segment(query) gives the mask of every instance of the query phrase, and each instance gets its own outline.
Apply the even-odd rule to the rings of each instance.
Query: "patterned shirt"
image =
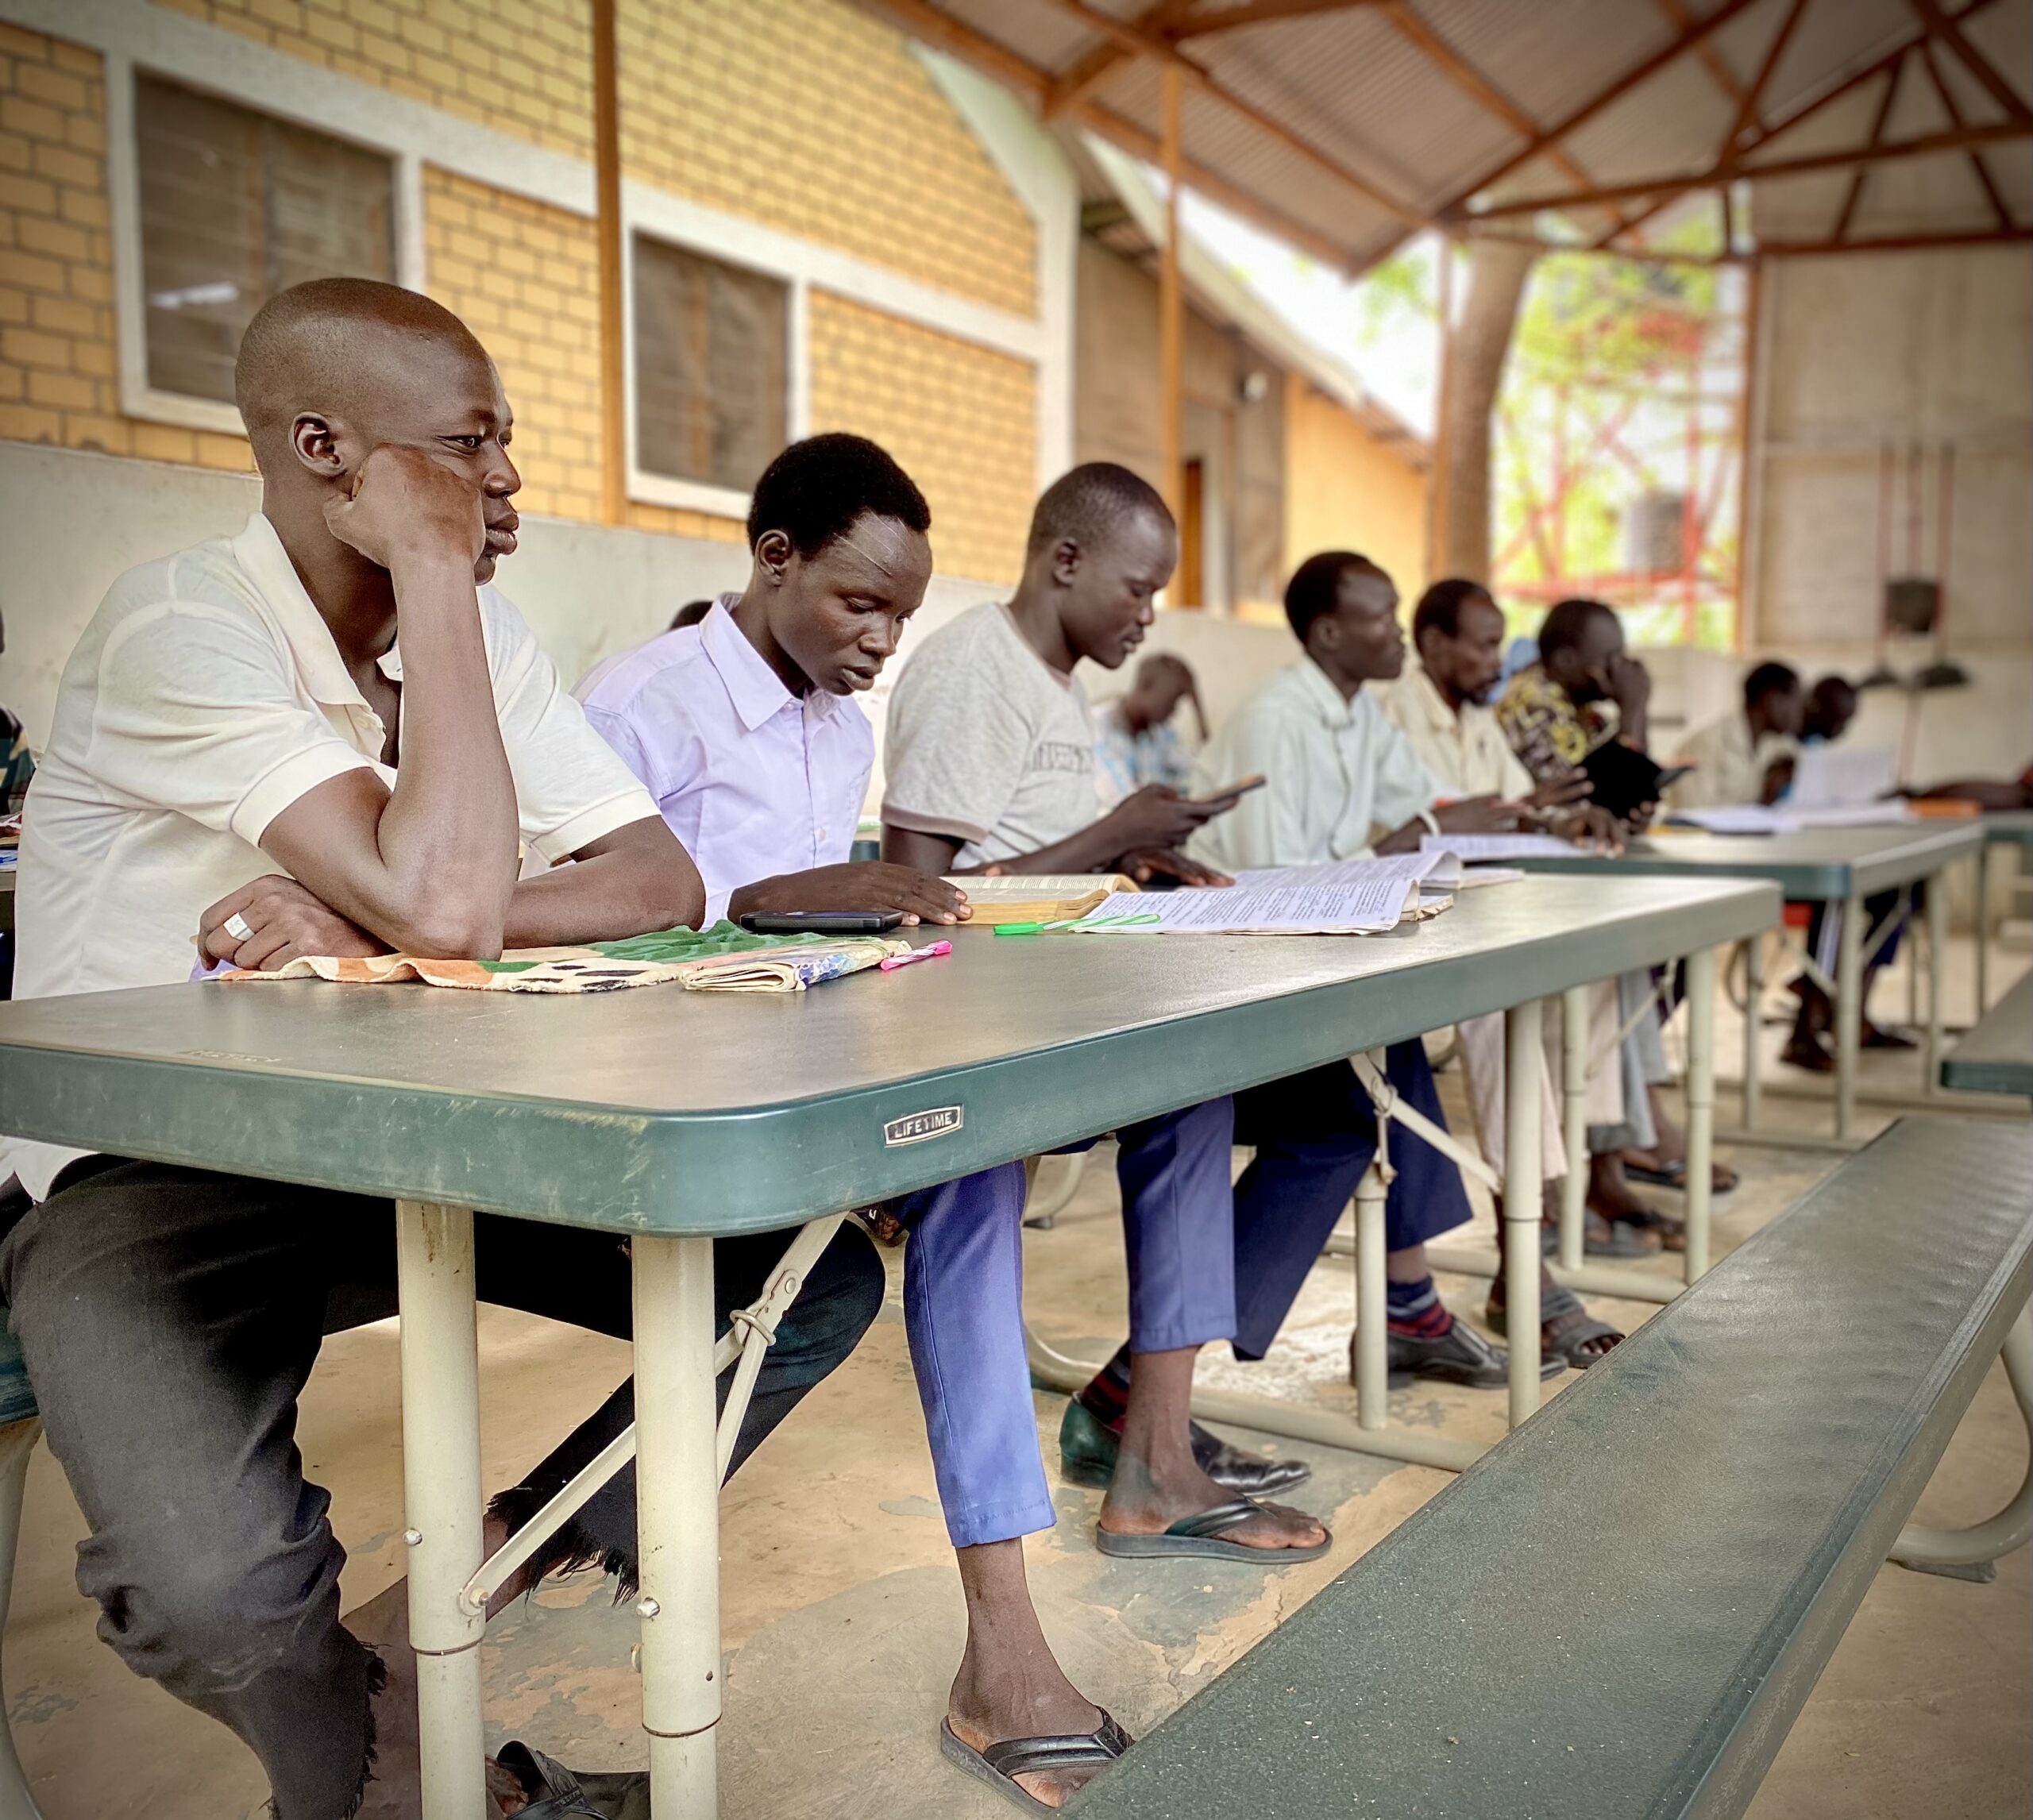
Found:
[[[1608,701],[1577,705],[1564,687],[1548,676],[1542,663],[1534,663],[1514,675],[1496,708],[1497,719],[1518,758],[1537,781],[1544,782],[1562,777],[1579,767],[1589,754],[1614,737],[1620,721],[1616,705]]]

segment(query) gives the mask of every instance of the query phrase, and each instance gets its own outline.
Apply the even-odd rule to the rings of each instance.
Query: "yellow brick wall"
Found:
[[[616,26],[625,171],[679,195],[852,254],[935,286],[1025,315],[1036,314],[1036,231],[1030,217],[897,33],[839,0],[620,0]],[[592,156],[589,11],[585,0],[154,0],[162,5],[446,111],[584,160]]]
[[[1405,620],[1426,584],[1424,557],[1428,476],[1399,449],[1380,440],[1341,404],[1323,395],[1298,375],[1289,375],[1287,385],[1286,553],[1287,573],[1307,556],[1325,549],[1351,549],[1368,555],[1391,575],[1399,591]]]
[[[119,415],[111,254],[105,179],[105,110],[102,60],[98,53],[0,23],[0,437],[241,470],[252,465],[243,438],[133,422]]]
[[[889,450],[923,488],[932,511],[932,543],[939,572],[991,580],[1013,580],[1020,571],[1036,484],[1036,374],[1028,364],[814,290],[810,295],[812,430],[847,430],[873,438]]]
[[[850,91],[850,71],[905,97],[925,79],[895,39],[832,0],[745,0],[721,10],[688,0],[626,0],[624,25],[658,7],[702,60],[696,75],[720,108],[682,129],[732,143],[735,41],[757,70],[785,67],[795,47],[830,85],[816,94],[796,84],[812,133],[804,160],[770,135],[773,113],[754,94],[755,124],[740,159],[716,154],[693,173],[697,194],[797,231],[835,229],[866,253],[915,244],[928,261],[947,229],[947,274],[967,268],[1011,307],[1029,307],[1032,246],[1027,215],[1019,236],[997,210],[1013,203],[942,101],[913,172],[904,173],[905,151],[861,118],[842,122],[835,157],[824,136],[827,95]],[[119,413],[101,60],[96,52],[0,25],[0,437],[244,471],[252,465],[245,438],[131,419]],[[1029,364],[817,291],[811,295],[810,399],[813,428],[851,428],[883,441],[924,484],[936,515],[934,543],[946,571],[997,580],[1015,576],[1035,484],[1036,376]],[[499,360],[517,418],[526,508],[586,521],[600,517],[596,260],[592,222],[426,165],[424,174],[426,287],[469,322]],[[534,41],[573,79],[563,34],[535,27],[577,18],[584,0],[527,0],[531,27],[519,37],[507,29],[521,0],[172,0],[180,9],[322,60],[365,80],[369,49],[393,87],[395,46],[409,45],[407,82],[422,80],[423,40],[403,25],[435,22],[532,56]],[[677,534],[739,540],[734,520],[631,503],[631,525]],[[850,175],[852,157],[878,160],[912,197],[889,223]],[[928,195],[942,186],[995,230],[940,222]],[[418,97],[471,113],[489,91],[453,85]],[[349,51],[320,40],[335,18],[356,33]],[[545,118],[532,102],[515,129],[540,138]],[[845,199],[863,192],[862,214],[850,220]],[[658,155],[681,160],[675,136]]]
[[[602,509],[596,245],[591,221],[426,167],[424,179],[428,290],[472,327],[496,360],[516,419],[513,454],[526,481],[518,503],[525,511],[597,521]],[[741,539],[743,528],[733,520],[631,503],[629,522],[638,527],[685,535]]]

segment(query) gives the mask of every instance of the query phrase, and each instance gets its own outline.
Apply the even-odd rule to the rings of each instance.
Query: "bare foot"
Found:
[[[1101,1726],[1105,1715],[1078,1692],[1047,1652],[1042,1663],[1010,1672],[1006,1664],[1000,1671],[984,1671],[970,1648],[954,1683],[947,1718],[954,1733],[974,1750],[985,1752],[993,1744],[1036,1737],[1090,1734]],[[1011,1780],[1048,1807],[1059,1808],[1098,1771],[1097,1768],[1019,1774]]]
[[[1180,1449],[1182,1457],[1157,1464],[1136,1459],[1125,1444],[1098,1518],[1100,1529],[1117,1534],[1159,1534],[1179,1521],[1234,1501],[1234,1494],[1202,1471],[1186,1448]],[[1255,1516],[1221,1533],[1221,1540],[1264,1550],[1267,1553],[1317,1546],[1329,1539],[1324,1525],[1302,1512],[1280,1505],[1263,1502]]]

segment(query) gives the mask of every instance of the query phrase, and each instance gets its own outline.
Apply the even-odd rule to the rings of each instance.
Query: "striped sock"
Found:
[[[1389,1281],[1387,1285],[1387,1311],[1389,1331],[1408,1337],[1436,1340],[1449,1332],[1454,1319],[1439,1297],[1430,1274],[1415,1282]]]
[[[1129,1350],[1125,1344],[1114,1355],[1078,1396],[1082,1404],[1107,1429],[1119,1434],[1125,1417],[1130,1384]]]

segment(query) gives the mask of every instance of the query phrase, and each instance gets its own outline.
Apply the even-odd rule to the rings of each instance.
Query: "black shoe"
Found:
[[[1271,1460],[1239,1449],[1195,1423],[1189,1425],[1194,1458],[1202,1471],[1225,1488],[1248,1495],[1259,1496],[1298,1486],[1310,1478],[1310,1467],[1302,1460]],[[1119,1450],[1119,1438],[1076,1398],[1070,1400],[1060,1430],[1063,1475],[1071,1483],[1105,1489],[1113,1479]]]
[[[519,1820],[651,1820],[650,1776],[646,1772],[580,1775],[518,1741],[503,1746],[496,1760],[518,1779],[530,1801],[520,1812]]]
[[[1395,1388],[1420,1378],[1481,1389],[1501,1389],[1509,1383],[1508,1352],[1490,1343],[1464,1321],[1456,1318],[1445,1334],[1429,1339],[1390,1333],[1387,1344],[1387,1359],[1391,1382]],[[1566,1367],[1559,1357],[1546,1357],[1541,1359],[1541,1379],[1559,1376]],[[1351,1382],[1355,1382],[1356,1344],[1352,1335],[1349,1350]]]

